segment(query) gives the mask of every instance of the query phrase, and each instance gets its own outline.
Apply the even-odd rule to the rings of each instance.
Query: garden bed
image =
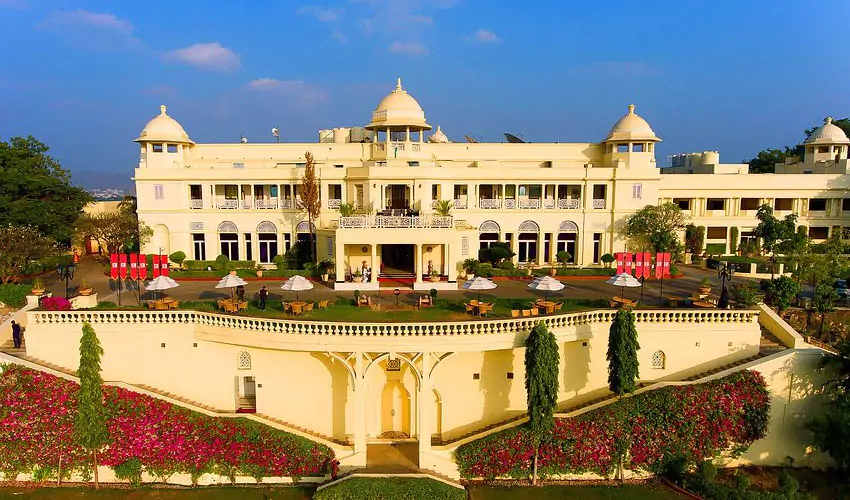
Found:
[[[400,499],[445,500],[467,500],[467,492],[463,489],[451,486],[437,480],[425,478],[393,477],[370,478],[364,477],[353,477],[317,492],[313,498],[317,500],[396,500]]]
[[[467,485],[471,500],[523,500],[527,499],[544,500],[561,500],[565,499],[576,500],[681,500],[685,497],[659,483],[652,482],[644,484],[590,485],[573,485],[557,484],[543,485],[539,487],[523,486],[508,486],[475,484]]]

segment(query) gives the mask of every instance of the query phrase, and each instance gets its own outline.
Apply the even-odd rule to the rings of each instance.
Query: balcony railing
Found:
[[[606,200],[604,199],[593,199],[592,202],[592,207],[595,209],[605,209],[606,207]]]
[[[341,205],[343,200],[339,199],[329,199],[328,202],[328,208],[331,209],[338,209]]]
[[[526,200],[520,199],[519,202],[519,209],[540,209],[540,199],[530,199]]]
[[[237,209],[238,207],[238,200],[234,199],[228,199],[218,203],[216,208],[223,209]]]
[[[482,209],[497,209],[501,208],[501,199],[479,199],[479,207]]]
[[[463,199],[454,199],[453,202],[453,207],[457,209],[466,209],[467,207],[467,200]]]
[[[280,205],[281,209],[292,209],[292,200],[288,199],[282,199],[284,200],[280,200]]]
[[[556,200],[554,199],[544,199],[543,202],[543,208],[546,209],[554,209],[556,204]]]
[[[201,199],[191,199],[190,202],[190,209],[203,209],[203,200]]]
[[[278,201],[274,199],[261,199],[256,201],[256,209],[277,209],[278,205]]]
[[[339,229],[354,228],[435,228],[446,229],[453,228],[453,218],[450,216],[379,216],[370,217],[362,214],[362,216],[346,217],[340,217],[338,223]]]
[[[580,201],[577,199],[559,199],[558,202],[558,209],[578,209],[580,205]]]
[[[516,201],[514,198],[510,198],[505,200],[505,208],[508,209],[515,209],[516,207]]]
[[[438,200],[431,200],[431,209],[436,209],[438,204]]]

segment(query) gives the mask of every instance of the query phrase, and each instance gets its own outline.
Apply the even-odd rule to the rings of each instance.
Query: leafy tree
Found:
[[[611,254],[610,253],[606,253],[601,256],[600,260],[602,261],[606,268],[610,268],[612,263],[615,261],[615,257]]]
[[[730,227],[730,253],[734,255],[737,254],[738,247],[739,241],[739,230],[737,226]]]
[[[319,181],[316,177],[314,157],[311,152],[305,152],[305,166],[301,181],[301,191],[300,193],[301,203],[307,215],[310,228],[310,238],[309,261],[315,263],[317,258],[315,250],[316,249],[314,225],[313,221],[319,219],[321,210],[320,189]]]
[[[774,210],[769,204],[763,204],[757,211],[756,217],[759,222],[753,232],[756,236],[760,238],[762,243],[762,247],[764,251],[770,253],[771,267],[771,279],[773,279],[776,265],[776,253],[779,244],[787,240],[794,238],[797,218],[796,214],[789,214],[783,219],[777,219],[774,215]]]
[[[106,422],[107,418],[102,387],[103,381],[100,374],[101,370],[100,361],[104,351],[90,323],[84,322],[82,330],[82,336],[80,342],[80,362],[78,372],[80,384],[77,400],[77,412],[74,425],[75,437],[81,446],[92,453],[95,488],[99,488],[97,452],[107,444],[109,436]]]
[[[482,262],[488,262],[494,265],[497,265],[505,259],[510,259],[515,256],[515,252],[511,251],[509,244],[505,242],[494,242],[489,245],[491,246],[479,250],[479,260]]]
[[[647,251],[677,253],[680,246],[678,232],[685,227],[686,216],[676,203],[666,203],[661,205],[648,205],[630,216],[621,232],[627,238],[635,245],[636,249]]]
[[[775,165],[785,163],[786,158],[799,156],[799,151],[795,148],[790,148],[786,146],[784,150],[771,148],[766,149],[759,152],[756,157],[749,160],[745,160],[741,163],[749,163],[749,173],[775,173]]]
[[[619,309],[609,330],[607,358],[609,363],[608,370],[608,381],[610,390],[619,396],[628,393],[632,393],[636,388],[635,380],[639,377],[639,363],[636,352],[641,348],[638,342],[634,313],[629,309]]]
[[[692,253],[694,255],[701,255],[704,247],[705,231],[705,226],[700,226],[698,227],[693,224],[688,224],[685,228],[685,246],[688,252]]]
[[[529,417],[528,425],[535,442],[535,451],[533,475],[533,483],[536,483],[538,451],[540,443],[544,436],[554,425],[554,412],[557,405],[557,399],[559,384],[559,354],[557,342],[554,335],[543,322],[538,322],[531,331],[526,341],[525,364],[525,383],[527,394],[527,405]]]
[[[556,258],[561,265],[562,268],[566,268],[567,263],[572,257],[570,253],[562,250],[556,253]]]
[[[31,136],[26,138],[14,137],[7,142],[0,140],[0,225],[26,226],[34,225],[41,234],[64,245],[70,245],[74,224],[85,206],[92,201],[91,196],[82,189],[71,185],[69,172],[61,167],[57,161],[47,155],[48,147]]]
[[[749,281],[745,281],[732,284],[730,288],[733,301],[735,302],[738,307],[747,308],[755,306],[757,302],[757,298],[756,296],[757,290],[754,284]]]
[[[815,447],[831,456],[841,470],[850,470],[850,342],[846,339],[837,345],[838,354],[828,354],[821,364],[820,372],[829,377],[829,381],[824,386],[823,394],[825,398],[824,411],[807,422],[808,429],[812,432]]]
[[[838,297],[836,290],[829,284],[824,282],[821,282],[815,287],[813,296],[812,305],[816,311],[820,313],[820,321],[818,331],[818,337],[822,338],[826,314],[835,310],[834,304]]]
[[[91,214],[85,212],[77,221],[76,228],[77,236],[82,239],[86,237],[90,237],[96,240],[100,246],[110,252],[127,252],[136,251],[149,241],[154,231],[138,219],[136,198],[132,196],[126,196],[114,211]]]
[[[791,301],[800,291],[800,286],[798,282],[786,276],[781,276],[766,282],[766,294],[771,305],[775,306],[780,314],[790,306]]]
[[[42,235],[35,226],[22,226],[0,225],[0,284],[7,283],[22,274],[27,265],[34,261],[53,256],[57,254],[58,250],[55,242],[52,238]]]

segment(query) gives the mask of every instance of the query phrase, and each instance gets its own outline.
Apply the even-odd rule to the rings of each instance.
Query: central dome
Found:
[[[364,128],[371,130],[378,130],[386,128],[405,127],[428,130],[432,128],[425,120],[425,114],[418,102],[403,89],[400,77],[395,89],[381,100],[373,113],[372,122]]]
[[[823,125],[815,129],[803,143],[809,145],[824,144],[850,144],[850,140],[842,129],[833,123],[833,117],[826,117]]]
[[[149,121],[135,142],[170,142],[194,144],[182,126],[174,119],[166,113],[166,105],[160,106],[160,114]]]
[[[627,114],[620,119],[612,128],[607,136],[606,141],[627,140],[625,141],[635,140],[660,141],[646,120],[636,114],[634,105],[629,105]]]

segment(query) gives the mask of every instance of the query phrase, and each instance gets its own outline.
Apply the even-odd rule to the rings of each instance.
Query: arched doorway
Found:
[[[151,242],[151,246],[153,249],[161,254],[168,255],[170,254],[170,238],[169,229],[164,224],[159,224],[153,227],[153,237]]]
[[[578,261],[576,252],[577,246],[578,225],[571,221],[564,221],[559,225],[556,246],[556,256],[558,252],[565,251],[571,256],[567,261],[568,264],[573,264]]]
[[[387,437],[394,438],[410,436],[410,395],[408,391],[401,380],[387,380],[382,391],[381,406],[381,437]]]
[[[501,230],[499,225],[496,221],[489,220],[482,223],[479,227],[479,249],[485,249],[490,247],[492,243],[499,241]]]
[[[228,221],[223,221],[218,227],[220,250],[219,255],[223,255],[227,256],[229,260],[239,260],[238,235],[238,229],[235,223]]]

